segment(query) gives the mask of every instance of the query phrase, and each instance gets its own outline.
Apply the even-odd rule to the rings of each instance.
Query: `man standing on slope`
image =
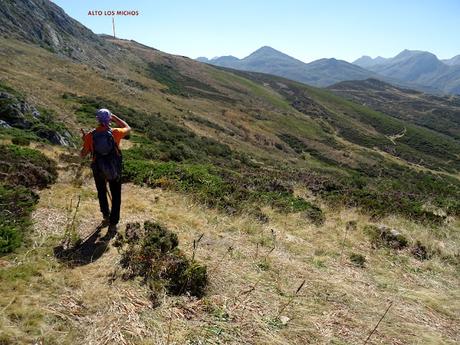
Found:
[[[96,113],[96,118],[99,123],[98,127],[87,133],[82,130],[83,147],[81,151],[81,157],[85,157],[88,153],[92,153],[92,162],[91,166],[97,190],[100,207],[103,216],[103,220],[99,228],[109,226],[109,233],[116,233],[120,216],[122,159],[120,147],[120,140],[130,133],[131,129],[127,123],[106,109],[99,109]],[[107,181],[110,187],[112,207],[110,211],[107,197]],[[111,128],[109,125],[111,121],[115,121],[119,128]]]

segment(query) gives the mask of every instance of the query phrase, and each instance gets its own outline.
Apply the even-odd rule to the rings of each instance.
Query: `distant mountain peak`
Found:
[[[238,58],[232,55],[225,55],[223,56],[218,56],[214,57],[211,59],[209,60],[214,61],[220,59],[226,59],[239,60]]]
[[[262,47],[256,50],[246,57],[262,56],[269,55],[275,56],[277,55],[279,56],[283,56],[293,58],[286,54],[269,46],[262,46]]]
[[[429,56],[437,58],[436,55],[426,51],[416,50],[412,50],[406,49],[402,51],[399,54],[394,57],[394,59],[405,59],[417,56],[426,55],[424,56]]]
[[[359,66],[363,68],[368,68],[375,65],[380,64],[386,61],[386,59],[380,56],[378,56],[375,58],[373,58],[367,55],[364,55],[352,62],[355,65]]]
[[[460,54],[448,59],[443,59],[442,62],[448,65],[453,66],[460,65]]]
[[[353,62],[354,64],[358,63],[362,61],[362,62],[373,61],[373,60],[370,56],[366,55],[362,55],[362,56],[354,61]]]
[[[261,47],[254,52],[257,52],[259,51],[264,52],[277,52],[281,53],[281,52],[269,46],[263,46]]]

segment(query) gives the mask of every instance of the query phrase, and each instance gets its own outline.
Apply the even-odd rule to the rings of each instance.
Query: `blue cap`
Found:
[[[111,120],[111,112],[107,109],[102,108],[102,109],[97,110],[96,114],[96,118],[98,121],[100,123],[104,125],[108,126]]]

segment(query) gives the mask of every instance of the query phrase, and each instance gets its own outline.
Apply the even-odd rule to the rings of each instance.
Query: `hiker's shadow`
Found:
[[[62,244],[54,248],[54,255],[59,261],[64,262],[72,266],[82,266],[93,262],[99,259],[107,250],[111,239],[117,234],[116,230],[111,232],[110,228],[102,238],[101,233],[102,227],[97,227],[91,235],[73,247],[65,248]]]

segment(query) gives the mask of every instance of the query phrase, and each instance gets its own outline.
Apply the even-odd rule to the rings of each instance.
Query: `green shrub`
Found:
[[[212,128],[219,132],[224,133],[231,135],[234,135],[235,133],[228,129],[221,126],[216,123],[209,120],[205,118],[197,116],[188,116],[187,119],[194,122],[201,124],[210,128]]]
[[[159,289],[164,289],[171,294],[178,295],[187,293],[193,296],[199,297],[203,296],[208,282],[207,272],[207,268],[193,260],[189,260],[178,248],[178,240],[177,235],[158,223],[150,221],[146,221],[142,230],[139,223],[133,223],[127,224],[126,232],[127,242],[127,248],[123,250],[120,264],[125,270],[125,278],[129,279],[138,276],[142,277],[145,283],[152,289],[155,295]]]
[[[291,193],[287,192],[262,192],[260,193],[255,193],[255,197],[258,197],[262,200],[267,204],[271,205],[280,210],[288,213],[292,213],[310,210],[313,208],[312,204],[300,197],[295,196]]]
[[[22,239],[21,233],[18,229],[10,227],[0,223],[0,254],[11,252],[15,249],[20,246]]]
[[[37,195],[28,189],[22,186],[8,186],[0,183],[0,202],[1,206],[0,215],[0,253],[5,253],[10,252],[20,246],[24,234],[30,225],[30,215],[38,199]]]
[[[12,138],[12,142],[14,145],[23,146],[29,146],[30,144],[30,139],[23,137],[14,137]]]
[[[279,138],[287,144],[297,153],[308,152],[309,148],[303,141],[296,137],[292,135],[285,133],[278,135]]]
[[[0,154],[2,158],[2,162],[0,162],[0,171],[4,176],[4,182],[11,185],[21,185],[29,187],[36,187],[43,188],[55,182],[57,178],[57,167],[55,162],[47,157],[39,151],[29,148],[12,145],[0,145]]]
[[[168,282],[166,287],[171,294],[178,295],[188,293],[193,296],[201,297],[203,296],[208,282],[207,271],[206,267],[194,261],[189,261],[183,256],[177,255],[172,263],[167,273]]]
[[[363,268],[365,267],[366,259],[363,255],[354,253],[352,253],[349,258],[353,265],[354,265],[357,267]]]
[[[372,244],[375,245],[379,244],[381,240],[380,234],[380,230],[378,226],[370,224],[371,225],[368,225],[364,226],[363,231],[369,238]]]
[[[304,214],[306,217],[308,219],[314,224],[319,226],[320,225],[324,224],[325,218],[323,211],[318,206],[311,204],[310,203],[310,207],[306,210]]]
[[[41,139],[33,133],[29,131],[18,128],[10,127],[8,128],[0,127],[0,138],[3,139],[9,139],[11,140],[16,137],[17,138],[21,137],[27,139],[31,141],[41,141]]]
[[[165,254],[172,251],[177,247],[179,243],[177,235],[158,223],[150,221],[146,221],[144,224],[144,228],[145,236],[143,240],[143,249],[148,252],[153,253],[157,252],[161,254]]]
[[[191,193],[210,206],[219,206],[225,195],[225,191],[228,187],[224,182],[221,177],[217,175],[212,166],[195,164],[180,164],[172,162],[126,161],[124,168],[124,179],[140,184],[146,184],[152,187],[166,187],[185,192]]]
[[[30,226],[30,215],[34,207],[38,200],[38,196],[30,189],[33,187],[44,188],[55,181],[57,177],[56,163],[38,151],[33,149],[14,145],[0,145],[0,152],[2,159],[0,163],[0,173],[4,176],[0,185],[0,253],[10,252],[19,246],[27,230]]]
[[[209,164],[191,164],[171,162],[160,162],[133,160],[126,160],[124,167],[124,179],[139,184],[145,184],[151,187],[163,187],[189,193],[208,206],[215,207],[230,213],[239,212],[251,207],[255,203],[261,203],[272,206],[283,212],[299,212],[306,211],[306,216],[315,223],[320,224],[324,221],[321,209],[302,198],[294,196],[292,191],[281,186],[275,187],[270,179],[263,180],[250,176],[243,176],[229,170],[223,170]],[[248,188],[249,184],[253,184],[252,188]],[[273,191],[274,187],[281,191]]]

